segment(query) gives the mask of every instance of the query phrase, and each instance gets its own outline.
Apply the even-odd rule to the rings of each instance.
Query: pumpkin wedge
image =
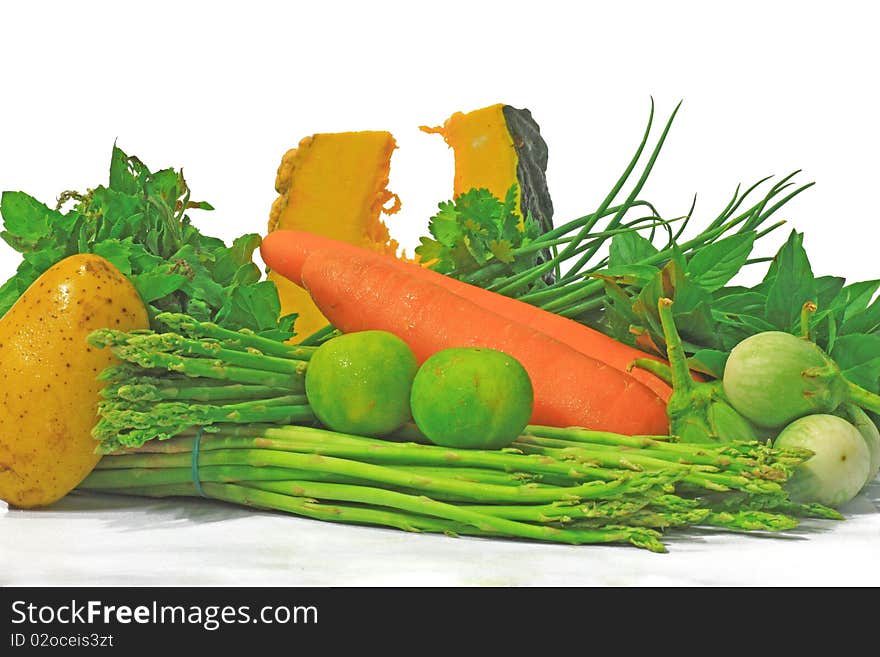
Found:
[[[518,206],[522,216],[531,215],[543,231],[551,230],[553,208],[546,181],[546,171],[548,160],[548,148],[540,134],[540,129],[529,111],[502,104],[494,105],[465,113],[457,112],[448,118],[442,126],[420,128],[426,132],[440,135],[454,152],[455,166],[453,192],[455,198],[472,189],[486,189],[502,200],[513,185],[517,184]]]
[[[387,226],[380,219],[380,214],[393,214],[399,210],[400,202],[397,196],[387,190],[391,156],[396,144],[392,134],[382,131],[351,132],[315,134],[300,141],[299,145],[285,154],[278,169],[275,188],[279,195],[272,206],[268,229],[296,229],[316,233],[383,253],[395,254],[399,244],[390,238]],[[297,313],[295,340],[302,339],[328,324],[305,290],[284,278],[270,272],[269,277],[278,287],[282,314]]]

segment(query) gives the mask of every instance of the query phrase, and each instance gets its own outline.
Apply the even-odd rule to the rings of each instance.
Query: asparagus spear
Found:
[[[308,360],[316,348],[299,345],[292,345],[256,335],[247,330],[233,331],[209,322],[200,322],[187,315],[176,313],[165,312],[157,315],[155,319],[173,331],[191,338],[206,338],[220,340],[225,347],[245,349],[277,357],[298,360]]]

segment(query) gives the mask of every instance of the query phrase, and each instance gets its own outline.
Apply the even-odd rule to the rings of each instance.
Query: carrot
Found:
[[[389,262],[412,275],[441,286],[475,303],[508,319],[531,327],[568,345],[579,352],[598,360],[622,372],[626,372],[628,365],[638,358],[649,358],[665,363],[666,361],[619,342],[602,333],[575,321],[541,309],[524,302],[474,286],[415,264],[405,262],[384,254],[374,253],[353,245],[303,231],[275,231],[265,238],[261,250],[262,256],[269,268],[302,286],[301,267],[306,257],[315,250],[330,248],[339,252],[367,254],[379,261]],[[648,387],[668,403],[672,390],[668,384],[646,370],[634,369],[629,374]]]
[[[301,281],[317,306],[332,324],[344,332],[383,330],[393,333],[407,342],[421,362],[443,348],[473,346],[500,350],[519,360],[530,375],[535,392],[532,422],[552,426],[577,426],[628,434],[662,434],[669,431],[665,403],[648,388],[629,376],[579,352],[548,336],[489,311],[422,277],[416,277],[386,261],[348,250],[320,249],[307,256],[300,269]]]

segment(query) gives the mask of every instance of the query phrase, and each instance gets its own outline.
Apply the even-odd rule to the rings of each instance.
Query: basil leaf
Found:
[[[658,253],[657,248],[646,238],[634,231],[617,234],[613,237],[609,249],[609,268],[624,267],[638,262]]]
[[[729,352],[718,350],[703,349],[698,351],[688,360],[690,368],[710,375],[717,379],[722,379]]]
[[[737,294],[732,294],[724,297],[716,298],[713,302],[713,309],[716,313],[733,314],[754,314],[763,311],[766,304],[766,299],[765,295],[754,292],[744,292]]]
[[[874,392],[878,392],[880,388],[880,335],[853,334],[840,337],[836,342],[834,348],[831,353],[831,357],[837,362],[847,379]]]
[[[841,335],[857,333],[863,333],[868,334],[880,331],[880,297],[863,311],[857,314],[853,315],[842,324],[839,331]]]
[[[687,271],[691,278],[702,287],[710,292],[720,289],[736,275],[745,264],[752,250],[756,236],[754,230],[742,233],[738,233],[709,245],[697,252],[687,265]]]
[[[808,258],[802,244],[804,235],[793,231],[774,259],[775,275],[768,288],[764,314],[768,322],[776,329],[789,332],[796,332],[799,328],[801,311],[806,301],[816,301],[816,285]]]
[[[835,306],[835,302],[839,297],[842,290],[845,284],[845,279],[841,277],[829,276],[823,276],[815,279],[816,291],[816,302],[818,307],[818,311],[821,312],[826,309],[833,310]]]
[[[662,340],[662,329],[657,308],[660,298],[666,297],[674,300],[673,310],[675,322],[684,341],[701,345],[713,347],[719,345],[716,330],[716,323],[712,317],[711,304],[712,300],[710,293],[691,280],[676,260],[671,260],[664,267],[641,291],[632,306],[633,310],[651,330],[656,340]]]

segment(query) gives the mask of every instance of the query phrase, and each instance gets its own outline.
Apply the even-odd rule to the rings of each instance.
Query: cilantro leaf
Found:
[[[507,264],[514,262],[513,244],[507,240],[503,239],[501,240],[490,240],[489,247],[491,254],[500,261]]]
[[[439,204],[439,211],[431,220],[429,226],[429,231],[442,246],[452,247],[460,237],[461,231],[459,224],[459,212],[453,202],[443,202]]]
[[[438,203],[438,212],[430,219],[428,230],[430,237],[422,236],[415,252],[424,263],[436,271],[467,280],[468,274],[479,271],[484,277],[483,283],[499,280],[524,270],[541,260],[541,250],[519,251],[542,234],[539,225],[529,216],[523,217],[517,208],[518,192],[514,184],[501,200],[486,189],[472,189],[449,201]]]

